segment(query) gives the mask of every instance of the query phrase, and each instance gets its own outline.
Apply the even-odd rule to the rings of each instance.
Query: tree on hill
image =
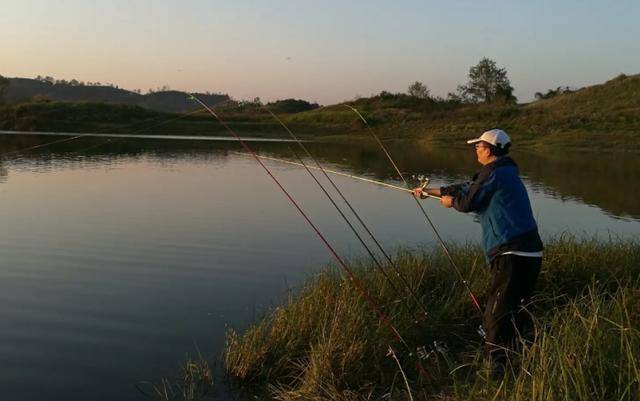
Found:
[[[413,82],[408,88],[408,92],[410,96],[415,97],[421,99],[428,99],[430,96],[430,92],[427,86],[422,83],[418,81]]]
[[[482,58],[478,64],[470,68],[468,76],[469,80],[467,84],[458,86],[458,91],[463,100],[475,103],[481,102],[490,103],[497,101],[515,102],[516,98],[513,94],[513,89],[508,78],[506,69],[498,67],[495,61],[487,58]]]
[[[55,82],[55,78],[50,76],[46,76],[44,77],[40,75],[39,75],[34,79],[40,82],[50,84],[54,84]]]
[[[307,101],[301,99],[297,99],[289,98],[290,99],[277,100],[277,101],[268,103],[267,106],[272,112],[277,113],[296,113],[315,109],[320,106],[316,103],[311,103]]]
[[[9,84],[9,79],[6,78],[1,75],[0,76],[0,99],[8,86]]]

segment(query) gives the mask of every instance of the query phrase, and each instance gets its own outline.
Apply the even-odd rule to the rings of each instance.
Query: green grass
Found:
[[[315,275],[283,305],[271,311],[241,334],[230,329],[223,358],[228,377],[235,386],[260,397],[284,400],[352,400],[379,399],[386,395],[395,400],[411,399],[427,400],[636,400],[640,394],[640,364],[636,361],[640,351],[640,243],[623,241],[578,240],[567,236],[550,242],[547,246],[536,298],[530,310],[536,319],[536,334],[532,342],[523,342],[523,352],[511,356],[512,365],[503,378],[492,377],[482,358],[482,342],[476,331],[480,321],[464,289],[439,250],[401,250],[395,253],[396,263],[431,312],[426,320],[416,324],[380,274],[365,260],[351,262],[360,278],[412,347],[424,346],[428,356],[422,362],[429,376],[419,375],[414,367],[415,360],[398,344],[358,294],[351,282],[345,279],[332,267]],[[453,254],[475,294],[482,294],[490,279],[477,246],[454,246]],[[402,367],[402,371],[388,353],[389,346],[394,347]],[[402,373],[407,375],[409,386],[404,385]],[[402,296],[411,305],[411,297]]]

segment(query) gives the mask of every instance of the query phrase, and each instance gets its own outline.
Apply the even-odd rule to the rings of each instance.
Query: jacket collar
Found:
[[[478,181],[482,182],[495,170],[502,167],[506,167],[510,166],[515,167],[517,170],[518,168],[517,164],[508,156],[503,156],[488,164],[481,167],[481,169],[472,177],[472,181]]]
[[[482,167],[481,170],[488,169],[493,170],[502,167],[509,166],[518,167],[511,157],[507,156],[503,156],[498,158],[492,162]]]

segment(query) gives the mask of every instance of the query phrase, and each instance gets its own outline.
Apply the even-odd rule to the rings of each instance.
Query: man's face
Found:
[[[475,147],[477,159],[480,164],[485,165],[489,163],[492,159],[491,155],[490,150],[486,143],[482,142],[475,143]]]

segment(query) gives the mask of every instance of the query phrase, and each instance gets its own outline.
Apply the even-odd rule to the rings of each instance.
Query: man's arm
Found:
[[[429,195],[440,197],[442,205],[448,208],[452,207],[461,212],[472,212],[483,208],[491,197],[495,191],[495,174],[491,171],[485,171],[475,175],[473,181],[439,188],[417,188],[413,190],[414,196],[424,199]]]
[[[489,173],[490,174],[478,177],[468,188],[468,190],[462,191],[452,195],[453,196],[452,205],[455,209],[461,212],[472,212],[481,209],[486,206],[487,203],[495,191],[495,174]]]
[[[453,207],[456,196],[457,197],[465,196],[469,189],[471,183],[467,182],[448,186],[441,187],[439,190],[441,196],[440,200],[442,205],[447,208]]]
[[[463,182],[465,183],[456,184],[448,186],[444,186],[439,189],[442,196],[448,196],[455,197],[464,195],[468,192],[471,182]]]
[[[440,197],[442,196],[440,188],[427,188],[422,191],[428,195]]]
[[[466,191],[469,184],[465,183],[466,184],[460,184],[449,186],[437,188],[416,188],[413,190],[414,196],[424,199],[430,196],[442,197],[445,196],[455,196],[457,193]]]

